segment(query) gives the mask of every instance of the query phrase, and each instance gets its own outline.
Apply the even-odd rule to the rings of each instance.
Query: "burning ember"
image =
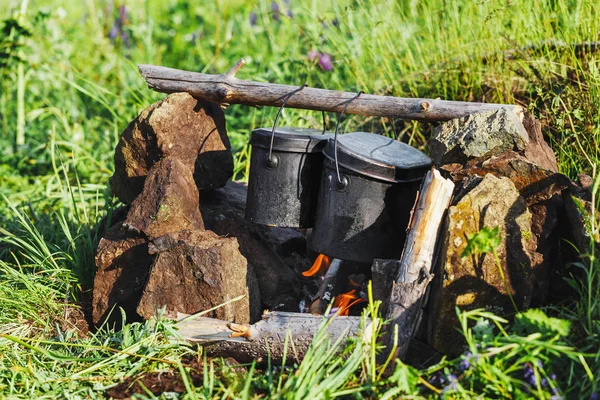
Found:
[[[318,274],[323,276],[327,271],[330,265],[332,260],[330,257],[323,254],[319,254],[312,266],[308,271],[301,272],[304,277],[310,277],[314,276]]]

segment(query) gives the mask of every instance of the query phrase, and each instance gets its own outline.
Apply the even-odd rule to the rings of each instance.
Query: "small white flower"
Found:
[[[67,12],[66,11],[63,7],[58,7],[60,8],[56,9],[56,15],[59,17],[57,18],[63,19],[67,16]]]

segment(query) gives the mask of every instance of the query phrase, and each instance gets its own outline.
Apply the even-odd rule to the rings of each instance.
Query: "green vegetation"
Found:
[[[68,315],[78,310],[73,304],[88,300],[93,276],[93,253],[98,239],[97,222],[118,206],[106,188],[113,167],[112,154],[121,131],[142,109],[162,96],[147,89],[137,72],[136,63],[149,63],[202,72],[222,73],[243,56],[248,63],[237,75],[241,78],[401,96],[522,104],[544,122],[544,131],[559,159],[561,171],[574,179],[581,172],[594,176],[594,197],[600,184],[597,172],[600,137],[600,60],[596,46],[581,46],[585,43],[600,41],[600,3],[594,0],[511,0],[341,1],[145,0],[5,0],[0,3],[0,285],[0,397],[41,398],[103,397],[109,388],[127,377],[154,371],[179,371],[188,398],[396,398],[400,396],[522,398],[596,398],[599,389],[600,345],[600,265],[593,248],[581,249],[583,278],[571,282],[579,294],[576,302],[520,314],[513,324],[480,309],[459,314],[469,351],[456,360],[446,360],[423,372],[401,364],[387,379],[372,363],[375,346],[363,337],[345,348],[346,357],[330,357],[331,344],[318,339],[302,364],[258,371],[254,365],[241,372],[216,360],[206,360],[192,348],[177,342],[172,323],[132,324],[117,332],[104,328],[91,335],[80,335]],[[226,112],[229,132],[235,152],[237,179],[245,179],[248,169],[248,135],[253,128],[271,124],[277,110],[232,106]],[[425,145],[431,127],[420,123],[348,116],[343,123],[345,129],[361,128],[398,137],[415,146]],[[320,113],[289,109],[284,112],[280,123],[320,127]],[[590,237],[598,238],[598,221],[589,217]]]

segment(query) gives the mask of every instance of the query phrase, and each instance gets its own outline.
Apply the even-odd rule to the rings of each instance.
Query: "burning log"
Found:
[[[394,346],[394,341],[397,340],[398,346],[396,352],[396,358],[404,359],[408,349],[408,345],[415,331],[419,321],[427,287],[433,278],[431,272],[436,245],[442,220],[449,205],[453,193],[454,185],[451,180],[443,178],[437,169],[433,168],[425,178],[418,197],[412,220],[409,226],[409,231],[396,275],[390,289],[389,297],[387,302],[386,319],[391,321],[388,331],[387,346],[390,351]],[[396,329],[398,333],[397,339],[393,334]]]
[[[268,312],[263,315],[263,320],[251,325],[235,324],[216,319],[192,316],[179,321],[177,325],[182,338],[189,342],[201,345],[209,355],[219,357],[231,357],[240,362],[266,362],[269,356],[272,362],[278,364],[282,362],[285,354],[286,361],[300,361],[312,342],[318,330],[324,322],[324,317],[307,314],[282,312]],[[346,317],[336,316],[327,322],[326,332],[332,342],[341,337],[354,337],[358,335],[361,323],[361,317]],[[366,327],[370,326],[367,320]]]
[[[326,268],[326,272],[320,285],[318,291],[314,297],[310,307],[310,312],[313,314],[322,315],[328,305],[335,295],[335,291],[338,272],[342,261],[338,259],[333,259]],[[316,270],[315,266],[317,263],[324,264],[320,259],[323,260],[322,256],[327,259],[330,258],[321,254],[320,254],[310,270],[302,273],[303,276],[307,277],[314,276]]]
[[[523,113],[522,107],[516,105],[494,104],[452,101],[436,99],[403,98],[363,94],[348,104],[349,100],[356,97],[356,93],[352,93],[306,87],[286,102],[287,107],[340,113],[348,102],[345,113],[372,116],[380,116],[413,120],[440,121],[463,117],[471,114],[503,108],[511,109],[518,115]],[[243,58],[227,74],[215,75],[205,74],[151,65],[138,65],[139,70],[150,88],[162,93],[186,92],[198,99],[223,104],[238,104],[274,106],[279,107],[288,94],[299,87],[262,82],[246,81],[235,78],[235,74],[244,64]]]

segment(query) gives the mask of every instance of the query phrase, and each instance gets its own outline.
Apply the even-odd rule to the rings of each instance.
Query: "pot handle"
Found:
[[[336,170],[337,177],[337,181],[340,188],[345,188],[348,184],[348,180],[346,177],[343,181],[339,171],[338,154],[338,131],[340,123],[348,105],[362,94],[365,93],[361,90],[357,95],[345,102],[344,106],[339,117],[335,128],[334,141],[334,158]]]
[[[274,141],[274,135],[279,118],[282,111],[285,105],[290,98],[295,94],[299,92],[309,85],[305,84],[304,85],[294,90],[286,95],[276,115],[272,129],[271,136],[270,145],[269,149],[268,162],[270,167],[276,167],[278,163],[278,158],[273,159],[272,153]]]

